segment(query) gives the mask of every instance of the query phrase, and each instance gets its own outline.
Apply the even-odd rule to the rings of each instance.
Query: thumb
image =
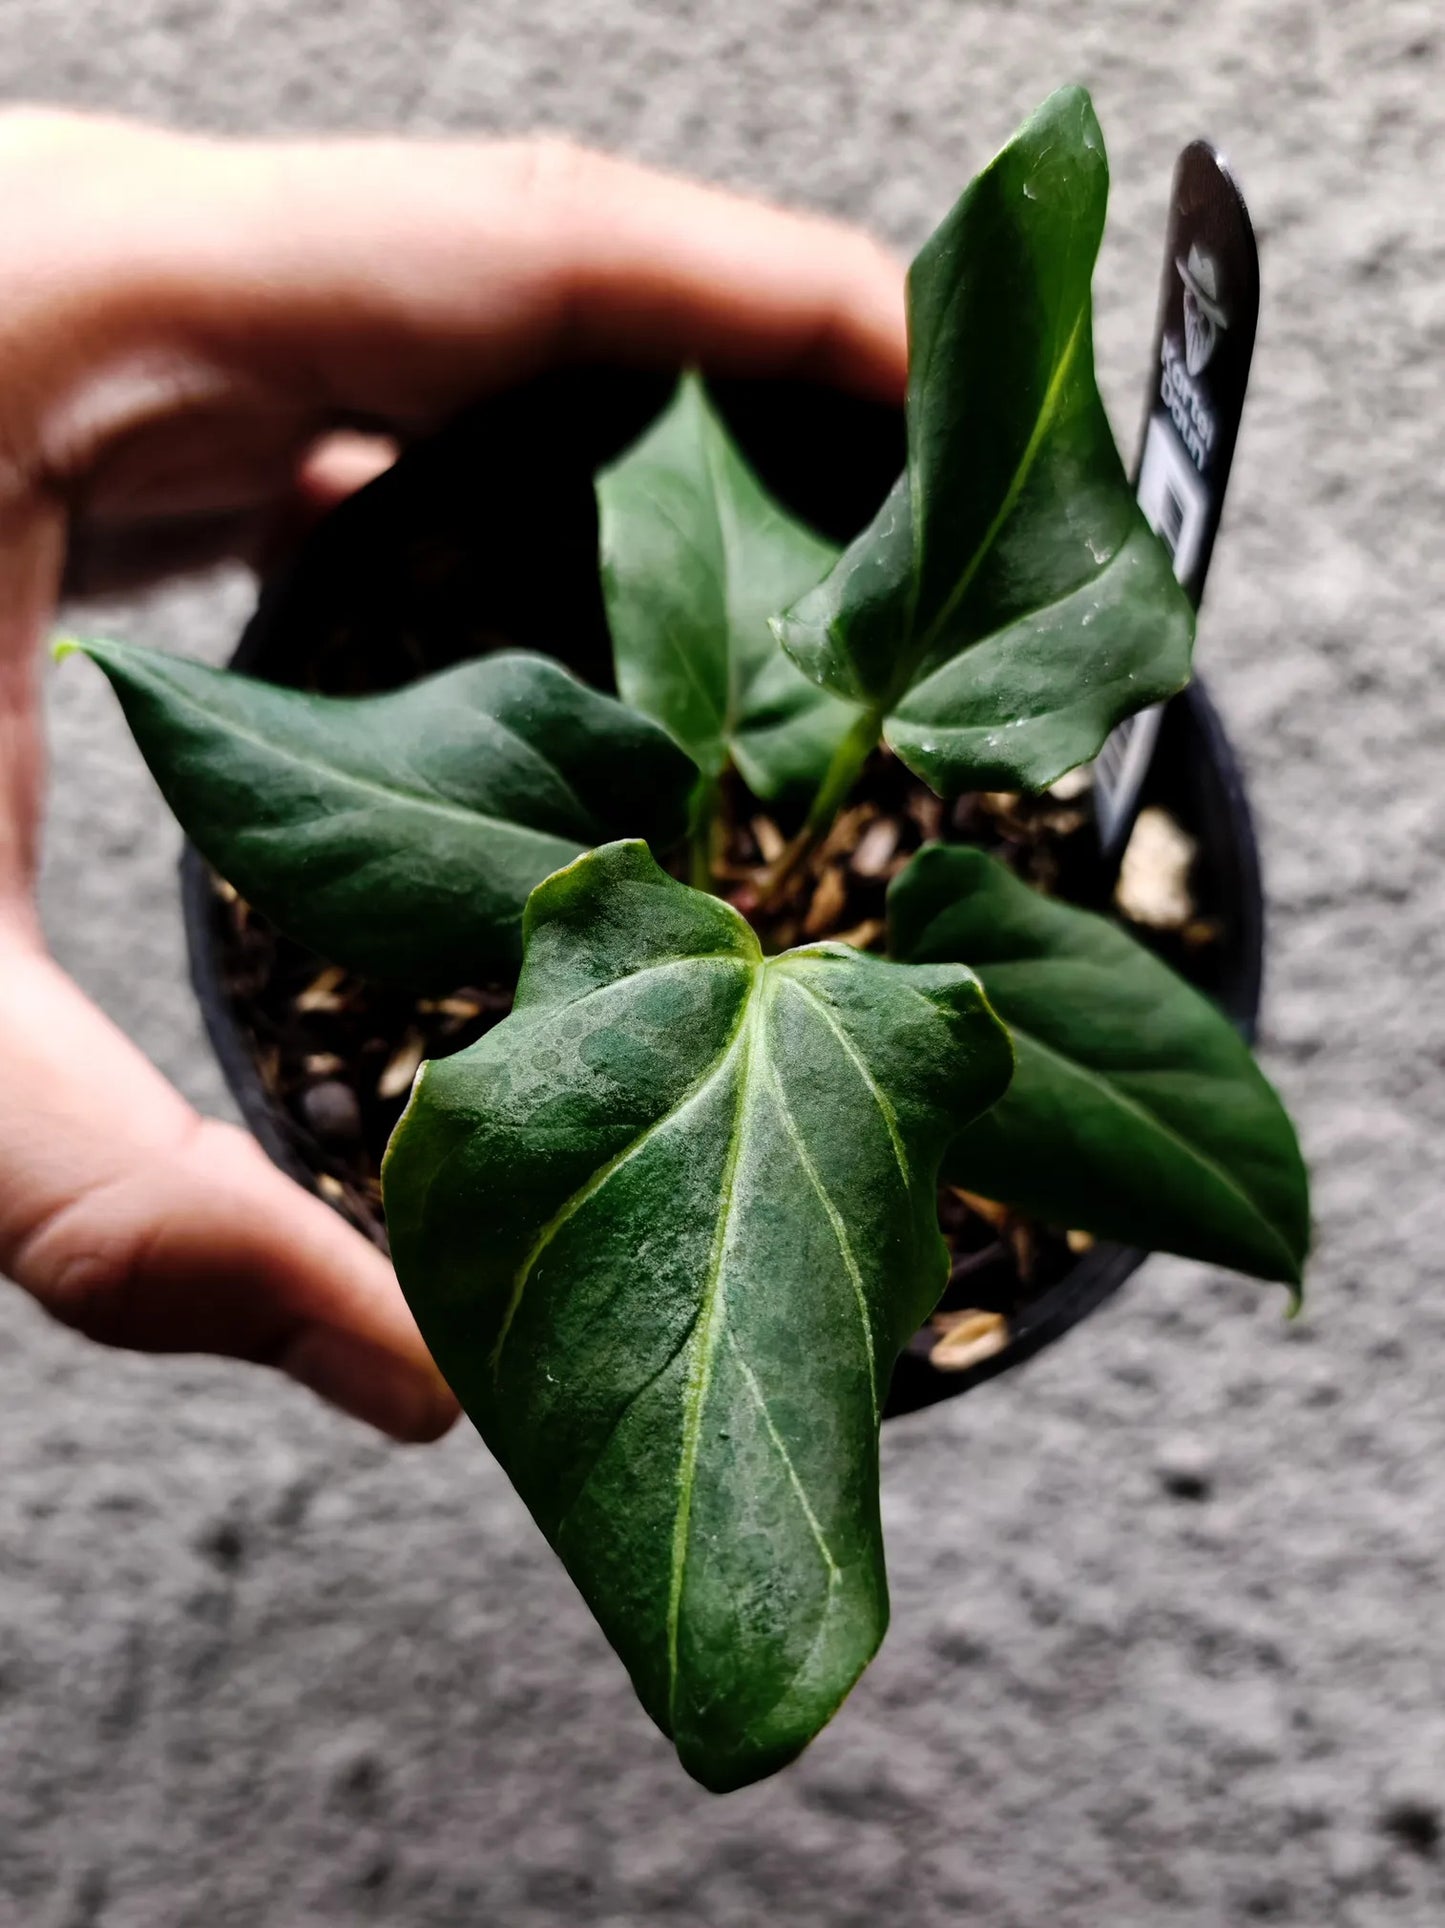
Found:
[[[457,1407],[432,1363],[385,1259],[335,1214],[280,1174],[245,1132],[200,1117],[29,938],[0,926],[0,1060],[7,1064],[6,1104],[0,1116],[0,1267],[56,1316],[103,1343],[149,1350],[216,1352],[274,1366],[347,1411],[402,1440],[434,1439],[452,1423]]]

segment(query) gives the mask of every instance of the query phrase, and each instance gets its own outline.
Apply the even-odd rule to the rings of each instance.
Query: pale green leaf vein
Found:
[[[659,632],[687,682],[691,684],[709,716],[714,720],[715,733],[720,737],[726,735],[726,701],[720,710],[714,692],[703,682],[699,668],[700,656],[691,641],[665,621],[659,625]],[[650,487],[644,478],[637,477],[634,484],[662,521],[668,524],[680,541],[710,573],[716,573],[717,559],[705,554],[695,535],[681,523],[665,495]]]
[[[650,959],[637,968],[592,986],[573,997],[549,1002],[543,1008],[549,1018],[615,992],[622,988],[635,983],[638,978],[677,968],[717,962],[735,964],[752,970],[754,961],[736,951],[700,952]],[[534,1007],[529,1003],[518,1008],[530,1012]]]
[[[730,751],[740,723],[739,680],[739,655],[733,621],[734,533],[726,506],[728,500],[723,476],[715,427],[710,419],[705,419],[700,439],[711,492],[713,514],[717,536],[727,692],[724,713],[720,721],[720,733]]]
[[[1035,625],[1057,610],[1087,594],[1099,595],[1101,578],[1128,562],[1130,546],[1144,532],[1151,542],[1157,540],[1140,519],[1114,548],[1108,552],[1090,575],[990,630],[982,631],[968,644],[968,656],[984,645]],[[906,722],[929,715],[928,704],[940,688],[946,691],[959,672],[959,657],[947,659],[911,685],[895,713]],[[1098,691],[1091,685],[1072,695],[1067,705],[1053,701],[1053,692],[1045,692],[1045,700],[1053,705],[1026,713],[1024,721],[1045,719],[1099,700]],[[1133,680],[1138,670],[1126,667],[1131,659],[1125,656],[1115,677],[1109,677],[1107,660],[1095,666],[1103,690]],[[935,725],[942,735],[963,735],[984,727],[980,725],[951,726]],[[1168,656],[1167,630],[1162,627],[1152,660]]]
[[[893,1106],[870,1072],[864,1059],[823,1001],[795,976],[787,975],[784,980],[800,994],[821,1017],[838,1042],[874,1102],[888,1133],[899,1172],[906,1187],[911,1185],[911,1174],[906,1150]]]
[[[777,1428],[756,1375],[744,1356],[733,1331],[728,1327],[727,1337],[730,1350],[758,1409],[769,1437],[784,1467],[788,1480],[805,1518],[828,1572],[830,1589],[839,1581],[841,1572],[810,1502],[787,1445]]]
[[[995,543],[1016,508],[1036,460],[1054,420],[1089,314],[1089,297],[1087,291],[1052,374],[1032,430],[996,512],[970,558],[921,639],[916,640],[910,652],[915,663],[925,657],[966,596]],[[922,542],[923,521],[915,520],[915,542]]]
[[[843,1217],[827,1188],[807,1147],[772,1063],[768,1060],[767,1073],[781,1121],[807,1178],[825,1212],[839,1249],[857,1305],[868,1364],[870,1388],[875,1421],[881,1411],[871,1321],[864,1282]]]
[[[1298,1269],[1298,1256],[1256,1203],[1227,1169],[1179,1133],[1168,1122],[1105,1075],[1043,1043],[1036,1035],[1022,1029],[1011,1019],[1005,1019],[1016,1042],[1022,1042],[1105,1097],[1110,1102],[1154,1130],[1234,1199],[1283,1255],[1292,1273]]]
[[[433,795],[423,795],[370,778],[344,766],[317,758],[309,758],[274,739],[263,738],[223,712],[215,712],[180,684],[164,683],[167,693],[212,723],[218,723],[231,735],[275,759],[294,764],[314,777],[319,773],[393,806],[400,804],[464,823],[471,831],[483,826],[554,845],[568,841],[553,832],[484,812],[471,806],[443,801]]]
[[[679,1464],[666,1629],[670,1718],[675,1719],[681,1605],[688,1553],[691,1510],[702,1427],[717,1347],[726,1313],[724,1271],[729,1232],[737,1199],[736,1180],[746,1128],[748,1106],[754,1087],[752,1059],[761,1025],[761,1005],[769,975],[763,967],[758,969],[735,1034],[744,1054],[738,1081],[738,1096],[721,1178],[715,1232],[698,1311],[698,1343],[694,1346],[683,1402],[683,1439]]]
[[[672,1107],[663,1112],[599,1168],[565,1200],[541,1230],[517,1272],[490,1361],[494,1383],[499,1375],[502,1353],[530,1279],[542,1255],[565,1224],[623,1166],[702,1097],[724,1073],[733,1052],[741,1040],[751,997],[751,991],[736,1025],[716,1057]],[[647,974],[648,969],[664,969],[683,963],[710,961],[699,958],[670,959],[630,975],[632,979]],[[590,997],[615,989],[622,979],[598,987],[558,1008],[570,1008]],[[748,968],[747,960],[728,958]]]
[[[587,828],[582,834],[595,840],[600,834],[600,826],[595,815],[557,765],[535,744],[514,727],[492,712],[479,709],[473,714],[480,724],[514,746],[522,761],[536,771],[559,792],[563,800],[575,813],[576,821]],[[417,768],[415,762],[408,759],[407,767],[409,775],[426,797],[444,805],[449,801],[425,771]]]
[[[665,1376],[691,1341],[697,1325],[697,1313],[695,1310],[678,1339],[660,1363],[637,1387],[627,1394],[610,1425],[577,1489],[566,1502],[548,1536],[554,1544],[559,1542],[565,1527],[597,1475],[627,1419],[641,1401]]]

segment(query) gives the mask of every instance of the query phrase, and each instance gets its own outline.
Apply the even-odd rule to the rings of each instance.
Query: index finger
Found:
[[[236,144],[127,126],[72,122],[20,219],[51,266],[37,293],[62,312],[65,325],[45,330],[87,369],[164,350],[234,375],[258,377],[293,401],[415,424],[562,356],[702,364],[725,372],[807,372],[877,396],[901,400],[906,364],[902,267],[867,234],[828,219],[786,211],[548,138],[503,142],[360,140]],[[85,160],[86,132],[111,146],[103,168]],[[173,393],[191,386],[171,369]]]
[[[668,362],[693,361],[731,372],[807,372],[892,399],[901,399],[906,370],[902,268],[876,241],[856,228],[781,209],[548,138],[489,146],[369,144],[284,150],[275,157],[288,205],[303,210],[302,220],[266,248],[267,297],[252,313],[283,341],[326,339],[349,403],[398,383],[424,401],[452,400],[484,381],[507,381],[563,354]]]

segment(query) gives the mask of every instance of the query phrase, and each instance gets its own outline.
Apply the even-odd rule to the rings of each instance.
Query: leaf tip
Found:
[[[124,674],[129,660],[137,654],[144,656],[147,652],[130,645],[103,638],[81,636],[66,632],[53,637],[50,646],[52,662],[59,664],[74,655],[81,655],[93,661],[107,676],[111,676],[113,668]]]
[[[1071,82],[1061,86],[1045,99],[1035,117],[1042,122],[1070,122],[1083,149],[1103,155],[1104,150],[1102,132],[1090,91],[1083,83]]]
[[[402,1112],[393,1129],[383,1153],[380,1170],[384,1201],[387,1185],[388,1172],[398,1140],[411,1119],[420,1109],[423,1089],[433,1061],[424,1057],[416,1071]]]
[[[1311,1229],[1307,1189],[1304,1195],[1300,1215],[1287,1244],[1289,1259],[1288,1269],[1282,1270],[1280,1281],[1288,1289],[1289,1301],[1286,1316],[1291,1322],[1302,1315],[1305,1303],[1304,1290],[1305,1272],[1311,1245]],[[1309,1184],[1300,1161],[1304,1185]]]
[[[721,421],[701,371],[695,364],[690,364],[681,371],[668,406],[653,427],[661,427],[670,420],[688,421],[694,432],[723,432]],[[648,440],[646,433],[641,440]]]

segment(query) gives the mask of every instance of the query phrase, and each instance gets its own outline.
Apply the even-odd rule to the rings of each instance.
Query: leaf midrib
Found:
[[[717,429],[709,414],[705,413],[702,439],[704,463],[710,490],[713,519],[716,530],[720,578],[726,696],[723,712],[719,720],[720,738],[730,759],[734,757],[739,715],[739,652],[735,645],[733,601],[733,535],[726,506]]]
[[[942,662],[910,685],[894,712],[905,721],[917,721],[907,713],[907,702],[913,699],[927,700],[930,688],[956,673],[962,660],[984,644],[1008,635],[1009,631],[1031,626],[1098,583],[1099,579],[1124,561],[1140,526],[1147,528],[1141,518],[1138,527],[1132,523],[1122,541],[1086,575],[1059,593],[980,633],[957,655]],[[1052,721],[1062,711],[1057,707],[1022,719],[1027,723]],[[1097,698],[1097,688],[1092,687],[1063,707],[1074,707]],[[987,727],[941,725],[943,730]],[[1111,687],[1106,678],[1100,687]],[[1159,652],[1165,647],[1161,636]]]
[[[999,505],[967,564],[922,636],[913,642],[908,653],[906,674],[901,672],[889,703],[896,701],[910,687],[913,669],[924,660],[967,594],[990,551],[1012,515],[1052,424],[1089,314],[1090,296],[1087,287],[1065,343],[1052,373],[1034,426]],[[922,582],[923,505],[920,492],[910,483],[911,507],[914,519],[915,562],[908,621],[911,630]]]
[[[740,1050],[745,1060],[738,1072],[738,1094],[718,1195],[718,1212],[707,1275],[697,1307],[683,1334],[641,1388],[630,1396],[578,1489],[550,1531],[555,1545],[623,1421],[641,1397],[689,1346],[694,1350],[683,1396],[683,1445],[679,1460],[667,1618],[669,1720],[675,1720],[681,1607],[690,1543],[690,1523],[703,1425],[718,1347],[726,1336],[825,1566],[830,1601],[843,1576],[784,1440],[779,1434],[760,1385],[726,1318],[725,1272],[729,1235],[738,1198],[736,1179],[746,1133],[746,1111],[762,1078],[753,1076],[754,1054],[766,1052],[764,1033],[770,986],[787,981],[832,1025],[829,1014],[803,985],[770,969],[767,960],[750,960],[729,952],[673,957],[583,994],[588,997],[657,968],[719,960],[735,962],[754,974],[735,1028],[707,1068],[680,1100],[625,1146],[567,1200],[547,1224],[521,1267],[491,1360],[495,1372],[522,1293],[540,1255],[557,1231],[621,1166],[707,1092],[729,1070]],[[879,1401],[871,1330],[856,1263],[844,1231],[834,1224],[844,1261],[858,1294],[876,1420]],[[802,1148],[775,1069],[769,1060],[766,1068],[781,1115],[832,1222],[841,1218]],[[825,1607],[813,1647],[830,1610]]]
[[[875,1423],[880,1415],[879,1385],[871,1321],[862,1275],[843,1214],[831,1195],[811,1154],[784,1092],[774,1065],[769,1061],[768,1069],[774,1100],[781,1121],[800,1165],[828,1221],[855,1298],[868,1368],[870,1395]]]
[[[708,417],[702,441],[718,542],[721,576],[721,600],[725,656],[726,702],[719,723],[719,736],[727,757],[736,766],[740,749],[746,757],[744,722],[747,696],[758,669],[745,684],[743,654],[738,638],[739,627],[734,602],[737,538],[732,497],[728,492],[723,471],[728,455],[715,421]],[[756,484],[750,472],[740,463],[743,484],[754,489],[754,507],[758,506]],[[777,521],[776,511],[765,503],[761,505],[773,521]]]
[[[896,1114],[890,1102],[867,1067],[866,1063],[824,1002],[794,973],[787,973],[783,979],[817,1011],[836,1040],[872,1099],[888,1133],[897,1166],[906,1190],[912,1187],[912,1177]]]
[[[714,695],[702,680],[692,651],[683,645],[669,623],[663,622],[658,626],[671,654],[703,705],[705,712],[716,721],[716,738],[726,748],[727,734],[724,725],[727,705],[719,712]],[[644,473],[636,480],[640,493],[649,500],[661,519],[671,527],[685,548],[704,561],[694,535],[682,525],[662,493],[652,487]],[[726,602],[724,593],[724,620],[726,616]]]
[[[745,664],[733,591],[735,578],[741,573],[738,566],[738,519],[734,513],[736,499],[726,485],[724,466],[732,460],[742,490],[749,492],[759,527],[787,528],[776,504],[767,499],[749,465],[725,445],[716,422],[709,415],[702,440],[717,533],[720,558],[727,700],[719,724],[719,738],[731,763],[748,756],[746,714],[749,697],[768,659]],[[800,676],[800,685],[814,696],[823,694]]]
[[[479,709],[475,713],[516,746],[524,761],[538,769],[559,788],[563,800],[575,810],[578,821],[587,824],[586,835],[596,840],[602,837],[603,827],[599,819],[555,762],[551,761],[541,749],[495,712]]]
[[[1298,1263],[1289,1245],[1257,1204],[1227,1170],[1193,1144],[1144,1103],[1130,1095],[1102,1073],[1047,1044],[1035,1034],[1018,1025],[1001,1007],[1000,1014],[1016,1039],[1023,1040],[1042,1055],[1154,1130],[1236,1199],[1284,1259],[1291,1278],[1298,1276]]]
[[[758,963],[734,1041],[742,1050],[743,1062],[738,1081],[738,1097],[720,1185],[718,1219],[698,1316],[694,1349],[683,1399],[683,1444],[679,1465],[666,1623],[669,1721],[675,1726],[680,1616],[690,1534],[690,1519],[702,1425],[725,1308],[723,1273],[729,1232],[736,1200],[735,1180],[745,1132],[746,1111],[752,1086],[751,1061],[761,1023],[761,1012],[770,976],[765,963]]]
[[[389,804],[401,803],[424,813],[452,819],[473,829],[479,826],[515,833],[535,841],[586,848],[581,836],[571,837],[467,806],[453,804],[374,781],[344,767],[323,761],[312,761],[283,744],[256,734],[231,718],[213,711],[191,692],[176,684],[166,683],[167,691],[196,713],[269,756],[284,760],[314,774],[319,772],[368,795],[377,796]]]
[[[752,994],[750,989],[736,1025],[717,1054],[681,1096],[602,1165],[562,1202],[541,1230],[518,1269],[490,1359],[494,1384],[499,1376],[501,1357],[527,1287],[540,1259],[559,1231],[634,1155],[706,1093],[726,1069],[741,1036]],[[700,953],[659,960],[548,1008],[550,1015],[573,1008],[593,997],[606,994],[654,971],[716,961],[733,962],[748,970],[761,972],[762,965],[734,953]]]

